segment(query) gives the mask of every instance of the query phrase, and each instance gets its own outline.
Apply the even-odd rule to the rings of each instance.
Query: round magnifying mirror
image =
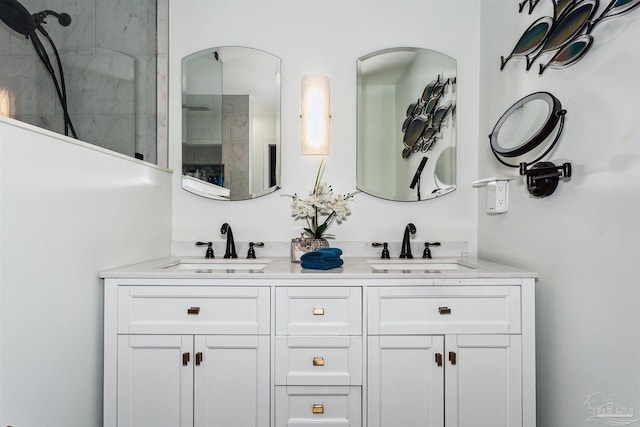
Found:
[[[435,189],[431,193],[437,196],[444,195],[456,189],[455,181],[451,179],[451,168],[455,169],[456,160],[455,157],[455,151],[451,146],[442,151],[436,161],[434,172]]]
[[[536,92],[521,99],[509,108],[497,122],[490,136],[491,149],[497,154],[506,157],[516,157],[529,152],[535,148],[548,138],[556,127],[561,116],[561,102],[548,92]]]
[[[450,147],[448,147],[441,152],[437,160],[434,172],[437,179],[437,183],[446,186],[453,185],[456,183],[451,179],[451,175],[450,171],[452,167],[455,168],[455,150]]]

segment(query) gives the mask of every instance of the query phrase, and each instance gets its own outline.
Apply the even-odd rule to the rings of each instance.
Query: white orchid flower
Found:
[[[305,228],[305,232],[316,238],[329,237],[325,233],[331,224],[335,221],[339,223],[343,222],[351,212],[348,202],[356,193],[351,193],[344,195],[338,194],[334,196],[333,190],[331,186],[321,180],[324,169],[324,159],[320,164],[313,189],[306,199],[302,199],[295,193],[292,197],[292,216],[296,219],[306,219],[309,228]]]

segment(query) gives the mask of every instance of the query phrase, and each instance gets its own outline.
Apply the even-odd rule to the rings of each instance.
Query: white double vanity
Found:
[[[376,427],[535,427],[535,363],[534,274],[501,265],[468,259],[398,260],[347,258],[343,267],[331,270],[304,270],[284,257],[265,260],[240,260],[168,258],[103,272],[105,290],[104,333],[104,427],[146,426],[295,427],[361,426]]]

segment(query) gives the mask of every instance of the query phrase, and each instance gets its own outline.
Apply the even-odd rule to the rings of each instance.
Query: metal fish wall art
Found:
[[[599,6],[599,0],[551,0],[553,4],[553,16],[543,16],[532,23],[524,32],[509,55],[501,58],[500,70],[503,70],[508,61],[514,57],[521,57],[526,59],[526,70],[530,70],[534,63],[542,57],[551,57],[545,64],[539,64],[539,74],[543,73],[548,67],[559,69],[567,67],[575,63],[586,55],[593,43],[594,39],[592,33],[595,27],[605,20],[626,14],[640,6],[640,0],[611,0],[601,13],[597,14]],[[519,3],[519,12],[522,13],[527,6],[528,13],[532,14],[541,0],[524,0]]]
[[[405,159],[409,158],[413,153],[422,152],[424,153],[432,149],[438,138],[443,121],[451,114],[455,114],[455,106],[450,102],[441,105],[442,100],[448,87],[452,87],[456,85],[456,78],[443,79],[441,75],[437,79],[428,84],[423,91],[422,95],[416,102],[409,105],[406,112],[406,117],[402,125],[403,139],[403,146],[402,157]]]

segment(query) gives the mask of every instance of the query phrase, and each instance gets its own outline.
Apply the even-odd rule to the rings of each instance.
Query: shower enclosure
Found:
[[[164,95],[159,100],[157,83],[166,72],[166,67],[158,67],[158,57],[161,64],[166,64],[166,12],[169,0],[19,0],[0,0],[0,12],[4,11],[0,25],[0,99],[4,100],[5,109],[0,106],[0,114],[56,132],[130,156],[157,164],[156,143],[159,123],[165,123],[166,109],[158,115],[158,100],[162,108]],[[54,44],[48,43],[41,30],[37,32],[49,57],[59,82],[64,75],[63,94],[59,93],[50,71],[38,55],[32,38],[18,31],[13,9],[24,9],[37,19],[45,11],[41,26]],[[59,54],[61,67],[54,60],[56,47]],[[57,19],[56,15],[69,15],[70,21]],[[68,130],[70,123],[76,135]],[[68,116],[65,120],[65,103]]]

